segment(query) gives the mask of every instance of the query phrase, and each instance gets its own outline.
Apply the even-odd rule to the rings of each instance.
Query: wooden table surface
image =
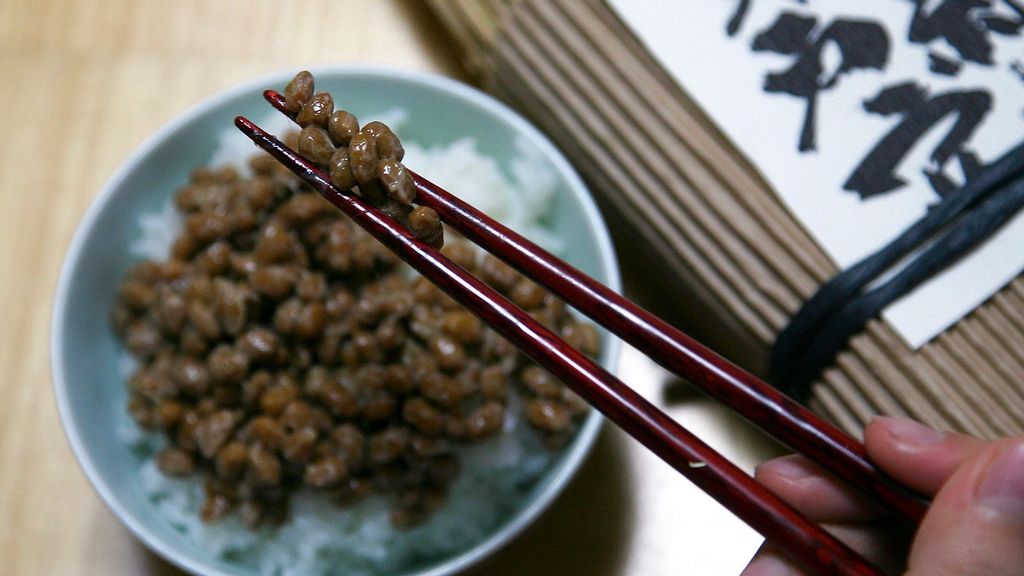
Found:
[[[142,547],[105,507],[80,470],[63,435],[52,392],[49,365],[50,310],[59,268],[78,220],[103,183],[141,141],[184,108],[217,91],[258,74],[331,62],[367,62],[438,73],[466,80],[454,49],[427,9],[416,2],[327,0],[281,1],[3,0],[0,4],[0,130],[0,320],[0,560],[3,573],[16,575],[175,574],[179,571]],[[607,427],[581,473],[551,509],[521,537],[474,571],[483,574],[737,574],[761,541],[759,537],[620,432]],[[620,370],[635,387],[716,447],[749,469],[773,449],[736,419],[671,379],[639,354],[625,350]],[[642,299],[643,271],[625,269],[626,284]]]

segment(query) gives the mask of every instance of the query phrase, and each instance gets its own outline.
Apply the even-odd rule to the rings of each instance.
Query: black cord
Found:
[[[779,388],[798,400],[806,400],[810,393],[810,386],[824,368],[832,364],[836,354],[844,348],[849,338],[859,332],[890,303],[906,294],[931,277],[949,266],[990,236],[1024,206],[1024,142],[985,168],[959,191],[946,197],[898,237],[877,252],[842,272],[826,283],[804,304],[777,338],[769,359],[769,379]],[[902,259],[929,242],[933,242],[890,280],[866,293],[865,288]]]

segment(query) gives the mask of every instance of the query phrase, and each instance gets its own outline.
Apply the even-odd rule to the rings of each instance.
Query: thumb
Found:
[[[908,563],[908,576],[929,576],[939,574],[953,576],[1024,576],[1024,438],[1016,437],[996,442],[968,457],[938,492],[915,537]]]

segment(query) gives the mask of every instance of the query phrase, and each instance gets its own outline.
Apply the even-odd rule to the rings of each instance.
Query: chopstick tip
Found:
[[[268,89],[263,92],[264,99],[280,112],[284,113],[290,117],[294,117],[294,113],[293,113],[287,109],[284,96],[276,90]]]
[[[262,131],[257,125],[245,117],[240,115],[235,117],[234,124],[243,134],[251,139],[258,144],[258,139]]]

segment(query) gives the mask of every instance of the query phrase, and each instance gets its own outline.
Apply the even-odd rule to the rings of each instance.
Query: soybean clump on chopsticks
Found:
[[[385,124],[375,121],[369,122],[360,128],[357,117],[344,110],[335,110],[332,96],[326,92],[315,92],[314,77],[307,71],[301,71],[285,87],[285,105],[301,128],[298,138],[298,152],[328,173],[332,184],[343,190],[352,190],[410,230],[414,236],[435,248],[440,248],[444,243],[443,226],[437,213],[429,207],[411,205],[416,194],[413,178],[401,162],[404,156],[404,148],[394,132]]]

